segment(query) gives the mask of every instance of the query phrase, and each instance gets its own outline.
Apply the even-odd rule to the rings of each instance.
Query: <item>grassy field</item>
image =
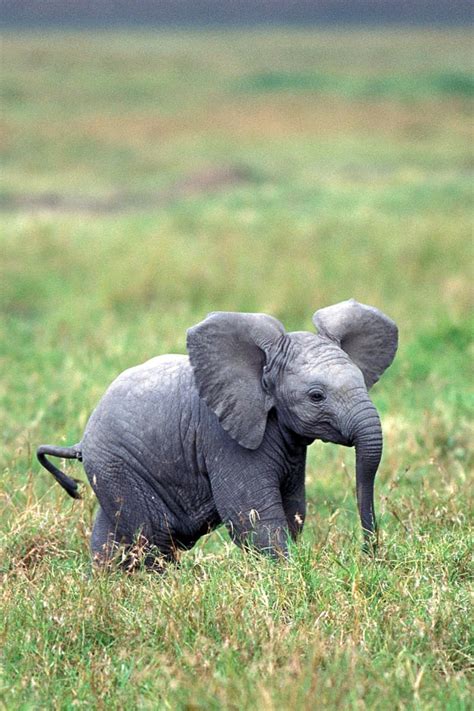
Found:
[[[3,92],[3,168],[0,185],[1,263],[1,367],[0,538],[1,701],[6,709],[73,708],[148,709],[472,709],[472,464],[469,442],[473,403],[469,312],[472,308],[472,155],[470,151],[471,49],[467,31],[378,30],[369,31],[282,31],[5,35],[2,45]],[[308,518],[304,536],[288,563],[277,565],[234,549],[222,529],[205,538],[163,577],[147,573],[90,575],[88,543],[95,503],[86,485],[82,502],[73,502],[36,462],[32,453],[39,442],[76,443],[99,396],[119,371],[162,352],[185,352],[185,330],[212,310],[264,311],[280,318],[288,329],[311,329],[311,314],[318,308],[351,297],[381,307],[400,327],[400,349],[395,363],[372,392],[384,424],[385,450],[376,485],[382,543],[376,561],[361,555],[351,451],[320,443],[311,446],[307,476]],[[70,465],[70,474],[83,477],[80,465]]]

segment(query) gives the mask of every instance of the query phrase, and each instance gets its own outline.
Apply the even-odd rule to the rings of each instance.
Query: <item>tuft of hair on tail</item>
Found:
[[[78,488],[78,484],[80,480],[74,479],[68,476],[54,465],[51,461],[48,460],[46,455],[66,459],[74,459],[82,461],[82,454],[79,443],[71,447],[60,447],[52,445],[42,445],[37,448],[36,453],[37,458],[41,465],[51,473],[58,482],[72,498],[77,499],[81,498]]]

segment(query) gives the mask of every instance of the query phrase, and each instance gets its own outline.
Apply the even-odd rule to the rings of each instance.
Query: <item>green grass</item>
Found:
[[[472,163],[470,149],[470,41],[467,31],[264,31],[6,35],[3,42],[3,169],[0,182],[1,420],[0,542],[1,698],[6,709],[66,708],[273,709],[469,709],[472,702],[472,411]],[[319,307],[351,297],[380,307],[398,322],[401,344],[395,363],[372,392],[385,430],[385,452],[376,482],[381,539],[377,560],[362,556],[355,504],[352,452],[318,442],[310,448],[307,476],[308,519],[303,538],[288,563],[278,565],[235,549],[222,529],[205,538],[165,575],[90,574],[88,544],[95,503],[86,485],[82,502],[72,502],[35,461],[33,451],[40,442],[78,442],[92,408],[110,381],[124,368],[163,352],[185,352],[185,330],[212,310],[264,311],[280,318],[288,329],[311,329],[311,314]],[[122,213],[86,207],[118,195],[132,200]],[[230,167],[243,179],[200,186],[205,177]],[[48,209],[48,193],[65,200],[55,209]],[[80,465],[69,465],[70,474],[82,477]]]
[[[241,86],[242,90],[262,92],[296,91],[315,92],[323,94],[339,94],[354,98],[367,98],[384,97],[416,101],[425,97],[446,95],[455,96],[472,96],[474,92],[474,80],[471,74],[459,72],[455,73],[444,72],[415,76],[409,74],[397,76],[393,75],[382,77],[364,77],[357,79],[344,73],[337,75],[310,73],[282,73],[271,72],[253,75],[245,79]]]

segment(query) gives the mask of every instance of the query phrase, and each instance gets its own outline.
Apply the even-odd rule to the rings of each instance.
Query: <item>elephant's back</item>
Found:
[[[119,375],[106,391],[93,412],[86,427],[82,441],[83,456],[87,456],[88,451],[95,447],[119,447],[121,442],[128,447],[134,446],[144,450],[156,447],[158,437],[161,443],[168,433],[174,432],[176,437],[176,428],[182,420],[191,417],[194,401],[199,400],[188,356],[180,355],[163,355],[151,359],[140,365],[130,368]]]
[[[122,397],[130,392],[130,397],[136,397],[152,395],[156,393],[164,393],[184,388],[188,389],[193,385],[194,381],[188,355],[168,354],[155,357],[139,365],[130,368],[121,373],[112,383],[107,390],[104,397],[109,395]]]

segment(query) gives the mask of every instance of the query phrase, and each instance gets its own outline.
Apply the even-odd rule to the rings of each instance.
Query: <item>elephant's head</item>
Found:
[[[398,336],[396,324],[377,309],[349,300],[317,311],[312,318],[319,333],[301,332],[287,333],[279,321],[267,315],[221,312],[212,313],[202,322],[188,331],[187,345],[199,394],[218,417],[223,428],[244,447],[256,450],[262,442],[269,410],[275,408],[279,423],[308,442],[318,439],[355,447],[357,499],[362,526],[367,538],[375,531],[373,496],[374,480],[382,452],[382,434],[379,416],[367,392],[393,360],[397,347]]]

